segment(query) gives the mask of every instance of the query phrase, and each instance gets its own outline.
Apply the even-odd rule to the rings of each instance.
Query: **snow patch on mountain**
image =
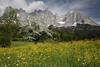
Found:
[[[61,21],[57,23],[61,24],[65,24],[65,22]]]
[[[77,26],[77,22],[74,22],[72,26]]]

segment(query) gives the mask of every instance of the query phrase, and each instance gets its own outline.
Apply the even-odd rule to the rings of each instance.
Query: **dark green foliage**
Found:
[[[15,10],[11,7],[7,7],[5,10],[5,11],[0,21],[0,46],[5,47],[9,46],[10,48],[11,42],[12,37],[16,36],[17,35],[18,27],[18,23],[17,14]]]
[[[54,30],[52,30],[52,34],[53,38],[52,39],[56,41],[61,41],[61,37],[60,39],[61,33],[58,32]]]
[[[10,39],[11,41],[11,35],[9,30],[8,29],[7,27],[6,29],[7,26],[3,24],[0,24],[0,46],[4,47],[8,46],[6,47],[10,47],[11,43]]]
[[[65,32],[61,33],[61,37],[62,41],[69,41],[73,40],[74,36],[74,32],[72,30]]]
[[[88,25],[84,26],[86,25],[80,25],[82,26],[72,27],[67,28],[63,27],[59,28],[61,27],[57,28],[59,27],[52,27],[48,29],[52,30],[53,34],[53,39],[56,41],[66,41],[79,40],[92,39],[100,39],[100,27],[98,26],[92,26]]]
[[[53,29],[54,34],[53,32],[53,39],[56,41],[69,41],[73,40],[74,36],[74,32],[72,31],[61,32],[55,31]]]
[[[51,36],[46,33],[48,32],[43,31],[41,32],[39,32],[39,34],[35,33],[34,37],[35,39],[32,40],[36,43],[39,42],[49,41],[52,37]]]
[[[99,39],[100,37],[100,31],[98,30],[78,30],[74,31],[75,33],[75,39],[78,40],[91,39]]]
[[[5,36],[1,38],[0,39],[0,46],[5,48],[6,47],[10,47],[11,45],[11,39],[5,37]]]
[[[7,28],[10,28],[8,29],[12,36],[16,36],[17,34],[17,33],[19,26],[17,15],[17,14],[16,10],[11,7],[7,7],[5,10],[4,14],[3,15],[3,23],[7,25]]]

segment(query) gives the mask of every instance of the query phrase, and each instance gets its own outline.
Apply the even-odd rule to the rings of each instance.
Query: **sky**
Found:
[[[59,15],[63,15],[67,13],[68,11],[73,10],[78,10],[82,11],[85,15],[90,17],[96,21],[96,22],[100,22],[100,0],[0,0],[0,15],[2,15],[4,11],[4,9],[8,6],[12,6],[14,8],[19,8],[17,9],[22,8],[25,10],[27,11],[25,12],[32,12],[36,9],[48,9],[51,10],[55,15],[57,13]]]

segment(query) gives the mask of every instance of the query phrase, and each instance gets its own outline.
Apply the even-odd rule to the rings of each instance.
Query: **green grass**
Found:
[[[34,44],[33,42],[21,41],[13,41],[11,47],[23,46],[26,46],[30,44],[33,45],[31,44],[35,45]]]
[[[94,41],[89,41],[83,40],[85,41],[73,41],[72,43],[70,42],[66,42],[54,43],[46,42],[42,43],[38,43],[37,45],[31,42],[22,42],[16,41],[18,42],[12,42],[12,44],[11,48],[0,48],[0,67],[100,67],[100,49],[99,51],[100,44],[100,40]]]

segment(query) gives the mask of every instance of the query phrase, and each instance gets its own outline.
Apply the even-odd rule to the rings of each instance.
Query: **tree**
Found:
[[[11,43],[12,36],[16,35],[14,34],[17,33],[18,25],[19,27],[18,20],[16,10],[11,7],[8,7],[6,8],[1,20],[0,27],[0,34],[1,32],[0,39],[0,45],[3,47],[8,47],[6,46],[10,47]],[[1,31],[1,29],[2,29],[2,30]]]

